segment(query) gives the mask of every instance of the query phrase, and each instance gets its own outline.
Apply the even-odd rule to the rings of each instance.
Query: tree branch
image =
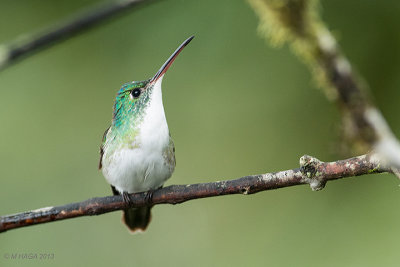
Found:
[[[120,0],[94,7],[78,15],[73,19],[56,27],[42,32],[42,33],[19,37],[14,41],[9,44],[0,45],[0,70],[5,69],[5,68],[23,57],[33,54],[43,48],[45,48],[74,36],[99,24],[109,18],[121,13],[127,9],[135,7],[139,4],[147,1],[145,0]]]
[[[383,165],[375,154],[368,154],[348,159],[331,162],[322,162],[313,157],[305,155],[300,158],[300,168],[272,173],[246,176],[239,179],[206,183],[183,185],[173,185],[155,191],[150,201],[146,198],[146,193],[131,194],[132,202],[134,207],[138,207],[147,205],[168,204],[177,204],[194,199],[226,195],[235,194],[252,194],[262,191],[298,185],[307,184],[314,190],[321,190],[325,185],[327,181],[344,178],[375,173],[391,172],[390,168]],[[16,214],[4,216],[0,217],[0,233],[9,230],[49,222],[84,216],[88,216],[97,215],[127,208],[127,204],[123,200],[122,196],[109,196],[89,199],[85,201],[53,207],[48,207]]]

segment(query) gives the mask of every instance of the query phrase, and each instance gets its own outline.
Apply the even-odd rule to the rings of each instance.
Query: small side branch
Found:
[[[146,1],[147,0],[121,0],[119,1],[115,1],[108,4],[95,7],[77,16],[73,19],[56,27],[35,35],[22,36],[10,44],[2,45],[0,47],[0,71],[21,58],[33,54],[43,48],[48,47],[56,43],[67,39],[93,27],[111,17],[121,13],[129,8],[133,8]]]
[[[391,172],[390,168],[383,166],[376,155],[372,154],[368,154],[348,159],[331,162],[323,162],[313,157],[306,155],[300,158],[300,168],[271,173],[246,176],[239,179],[197,184],[183,185],[173,185],[158,190],[154,192],[150,203],[145,193],[131,194],[133,206],[138,207],[147,205],[168,204],[176,204],[185,202],[189,200],[202,198],[235,194],[252,194],[262,191],[298,185],[307,184],[314,190],[319,190],[323,188],[327,181],[361,175],[386,172]],[[49,222],[84,216],[98,215],[123,209],[128,207],[121,196],[108,196],[104,197],[93,198],[82,202],[73,203],[55,207],[48,207],[16,214],[4,216],[0,217],[0,232],[23,227]]]
[[[384,159],[395,168],[400,169],[400,143],[391,130],[379,109],[372,104],[366,92],[365,83],[360,82],[361,78],[354,73],[350,63],[341,50],[336,40],[320,17],[319,0],[289,0],[285,1],[267,0],[248,0],[256,13],[260,18],[259,28],[261,35],[275,44],[289,43],[295,52],[309,67],[318,85],[324,89],[329,99],[333,100],[342,108],[346,137],[357,147],[363,147],[365,151],[375,150]]]

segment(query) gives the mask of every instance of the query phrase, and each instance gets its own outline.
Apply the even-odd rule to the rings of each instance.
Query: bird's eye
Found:
[[[138,98],[140,96],[141,92],[142,91],[138,88],[135,89],[131,91],[131,96],[134,98]]]

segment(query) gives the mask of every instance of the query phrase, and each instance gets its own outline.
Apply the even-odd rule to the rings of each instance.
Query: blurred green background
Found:
[[[110,188],[97,168],[101,136],[110,122],[114,97],[121,84],[128,81],[145,79],[151,77],[180,43],[194,33],[196,37],[178,58],[164,79],[163,88],[164,104],[170,130],[175,142],[177,163],[176,171],[167,184],[183,184],[221,180],[297,167],[300,155],[310,154],[326,162],[343,157],[337,153],[340,115],[335,106],[327,101],[321,90],[316,89],[306,68],[286,47],[279,49],[271,48],[257,33],[258,19],[246,1],[200,1],[170,0],[161,1],[126,14],[84,34],[46,50],[1,72],[0,77],[0,165],[1,169],[0,200],[0,215],[83,200],[96,196],[111,195]],[[299,186],[245,196],[228,196],[191,201],[180,205],[158,205],[153,210],[153,219],[146,234],[131,236],[120,221],[121,213],[117,212],[95,217],[86,217],[13,230],[0,235],[0,266],[55,266],[335,266],[398,266],[400,206],[399,182],[393,175],[381,174],[330,182],[324,190],[313,193],[308,186]],[[396,134],[400,137],[400,119],[398,115],[400,56],[400,1],[345,0],[326,1],[322,2],[322,16],[338,38],[342,47],[355,67],[370,85],[372,95]],[[89,7],[98,1],[0,0],[0,43],[12,40],[21,34],[38,30],[68,17],[76,11]],[[55,253],[55,260],[6,260],[5,253]]]

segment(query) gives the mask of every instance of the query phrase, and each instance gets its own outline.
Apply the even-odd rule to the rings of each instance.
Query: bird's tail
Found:
[[[127,226],[132,233],[145,231],[150,222],[151,218],[151,207],[141,207],[137,208],[132,208],[126,209],[123,211],[123,215],[122,220]]]

